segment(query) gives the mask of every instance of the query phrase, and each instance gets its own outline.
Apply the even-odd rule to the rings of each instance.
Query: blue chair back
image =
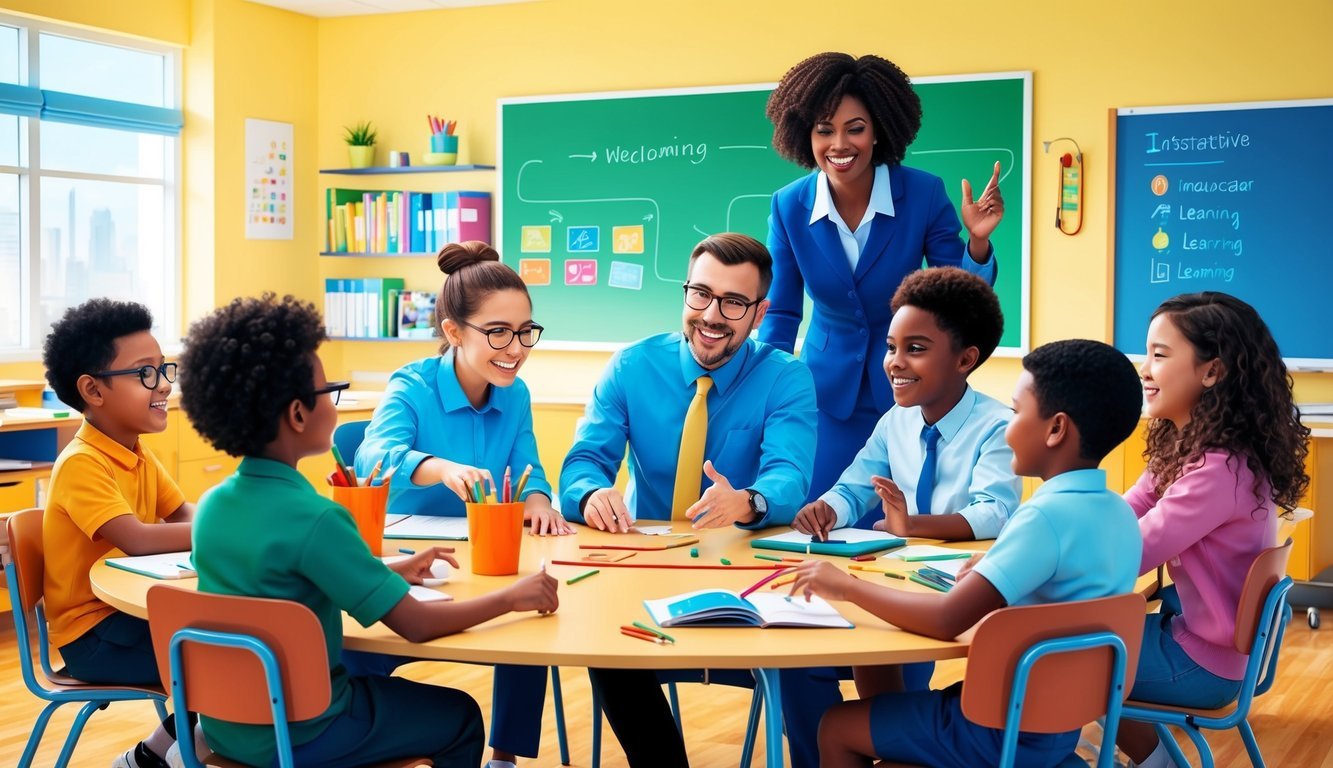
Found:
[[[160,716],[165,719],[165,693],[161,688],[88,684],[72,678],[52,668],[48,629],[42,600],[44,586],[43,509],[35,508],[14,513],[5,520],[9,553],[4,563],[4,571],[11,602],[21,677],[31,694],[48,703],[35,721],[24,750],[17,763],[20,768],[30,767],[51,716],[57,708],[68,703],[84,703],[75,717],[55,765],[62,768],[68,764],[85,724],[92,713],[115,701],[148,700],[154,703]],[[29,622],[30,615],[36,623],[39,662],[45,685],[39,680],[34,667]]]
[[[1180,708],[1146,702],[1128,701],[1123,710],[1123,716],[1129,719],[1152,723],[1177,765],[1189,765],[1188,760],[1166,726],[1175,725],[1187,734],[1199,752],[1203,766],[1213,766],[1211,750],[1200,729],[1225,730],[1235,728],[1239,731],[1252,764],[1260,768],[1265,765],[1252,729],[1247,720],[1254,696],[1264,694],[1273,685],[1282,639],[1292,614],[1286,600],[1294,582],[1285,572],[1293,541],[1288,538],[1284,544],[1265,550],[1258,556],[1247,574],[1238,607],[1234,640],[1236,650],[1248,657],[1239,695],[1233,706],[1211,711]]]
[[[342,423],[336,427],[333,438],[333,442],[344,459],[349,465],[354,463],[356,453],[364,439],[365,433],[370,423],[369,420]]]

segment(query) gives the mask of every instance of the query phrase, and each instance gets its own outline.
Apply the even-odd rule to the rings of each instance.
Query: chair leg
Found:
[[[561,764],[567,767],[571,764],[570,760],[562,693],[561,682],[559,674],[559,667],[550,667],[553,700],[558,742]]]
[[[31,733],[24,751],[18,762],[18,768],[30,768],[37,749],[53,712],[65,702],[50,702],[41,712],[35,720]]]
[[[1253,731],[1247,720],[1242,719],[1237,726],[1250,758],[1252,765],[1256,768],[1265,768],[1265,763],[1262,756]]]
[[[753,755],[759,719],[763,706],[763,694],[758,685],[753,689],[751,705],[747,722],[742,754],[740,768],[749,768],[752,762]]]
[[[107,708],[108,702],[104,701],[97,702],[89,701],[82,706],[76,715],[61,751],[55,764],[56,768],[65,768],[68,764],[84,726],[94,711]]]
[[[765,719],[766,759],[766,768],[783,768],[784,764],[783,741],[783,719],[781,705],[781,694],[779,676],[779,670],[770,668],[755,669],[756,690],[761,689],[767,713]]]
[[[1169,727],[1161,723],[1154,723],[1154,728],[1160,741],[1166,745],[1167,750],[1176,766],[1180,768],[1188,768],[1190,762],[1179,745]]]
[[[592,686],[592,743],[591,768],[600,768],[600,759],[603,715],[601,698],[596,686]]]

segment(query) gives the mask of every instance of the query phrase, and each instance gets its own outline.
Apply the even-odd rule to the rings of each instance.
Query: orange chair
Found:
[[[1174,725],[1182,729],[1198,749],[1202,765],[1208,768],[1214,765],[1212,753],[1200,729],[1228,730],[1238,728],[1253,766],[1262,768],[1265,764],[1247,717],[1254,697],[1264,693],[1273,685],[1281,642],[1291,614],[1285,599],[1294,582],[1285,572],[1293,541],[1288,538],[1284,544],[1263,551],[1252,565],[1245,580],[1237,611],[1234,644],[1237,651],[1247,656],[1248,660],[1237,701],[1225,707],[1209,710],[1186,708],[1132,700],[1126,702],[1122,714],[1125,718],[1152,723],[1177,765],[1185,766],[1190,764],[1166,726]]]
[[[330,706],[331,682],[323,632],[316,616],[308,607],[292,601],[210,594],[161,585],[149,589],[147,602],[153,642],[163,680],[169,680],[177,722],[185,723],[187,710],[230,722],[274,726],[278,763],[284,768],[294,765],[287,723],[315,718]],[[195,752],[192,734],[181,734],[177,739],[186,768],[203,768]],[[380,768],[433,765],[427,757],[377,763]],[[214,755],[204,757],[210,767],[233,768],[240,764]]]
[[[1005,730],[1000,767],[1013,767],[1019,732],[1056,733],[1074,730],[1105,716],[1107,723],[1103,746],[1113,746],[1120,708],[1133,683],[1142,636],[1146,602],[1139,593],[1090,600],[1004,608],[990,613],[978,624],[970,648],[962,690],[961,713],[976,725]],[[1114,748],[1103,748],[1096,763],[1101,768],[1113,766]],[[1061,765],[1087,765],[1073,753]],[[886,768],[902,764],[881,763]]]
[[[25,768],[31,764],[52,713],[65,703],[84,702],[74,720],[55,765],[62,768],[68,764],[83,728],[91,714],[115,701],[152,701],[164,719],[166,695],[161,687],[112,686],[84,683],[52,668],[48,631],[42,599],[44,585],[43,510],[35,507],[9,515],[6,525],[9,547],[9,559],[3,564],[12,605],[21,676],[30,692],[49,703],[38,716],[18,765]],[[34,666],[28,621],[31,613],[37,626],[38,653],[45,683],[38,680]]]

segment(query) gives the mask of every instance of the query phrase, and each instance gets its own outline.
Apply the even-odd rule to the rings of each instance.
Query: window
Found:
[[[0,15],[0,360],[37,359],[46,331],[68,308],[95,296],[138,301],[151,308],[158,338],[170,345],[179,331],[179,130],[179,55],[174,49]]]

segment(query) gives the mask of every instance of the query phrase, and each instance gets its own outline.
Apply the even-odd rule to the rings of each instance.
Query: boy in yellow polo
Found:
[[[85,421],[55,462],[43,524],[45,563],[43,591],[52,641],[59,649],[69,675],[92,684],[159,685],[160,681],[147,622],[119,612],[94,596],[89,578],[90,566],[116,548],[131,556],[190,549],[192,507],[150,450],[139,441],[140,434],[162,432],[167,426],[167,401],[176,373],[174,363],[165,363],[160,346],[151,333],[152,316],[144,305],[96,298],[71,309],[52,328],[43,348],[46,378],[60,400],[82,413]],[[170,718],[148,738],[118,758],[112,768],[162,768],[174,737],[174,724]]]

